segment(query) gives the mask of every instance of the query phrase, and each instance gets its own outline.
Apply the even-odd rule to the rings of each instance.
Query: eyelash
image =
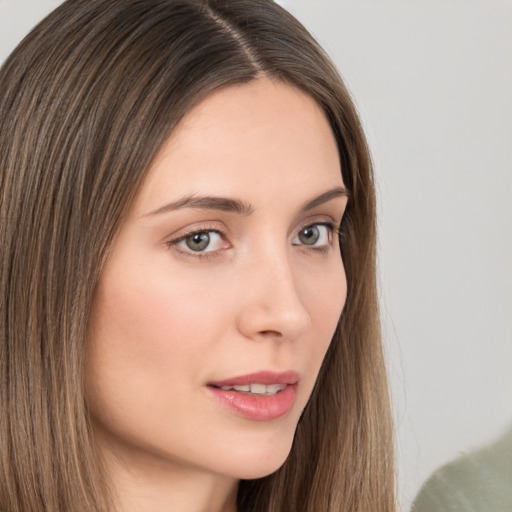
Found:
[[[218,235],[224,240],[226,235],[217,228],[206,226],[202,226],[198,228],[193,229],[182,235],[165,243],[167,247],[185,256],[200,259],[206,259],[214,257],[218,255],[219,250],[205,251],[194,251],[179,247],[178,244],[198,234],[210,233],[214,233]],[[334,235],[341,237],[342,232],[339,226],[332,222],[327,222],[319,222],[307,223],[301,226],[297,231],[295,236],[298,236],[300,232],[308,228],[319,226],[325,226],[328,230],[328,241],[325,245],[319,246],[309,246],[305,244],[294,244],[294,245],[321,253],[327,253],[332,246]]]

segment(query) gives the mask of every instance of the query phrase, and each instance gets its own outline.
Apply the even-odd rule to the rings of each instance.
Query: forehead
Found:
[[[176,196],[194,193],[252,195],[272,190],[291,190],[301,184],[320,190],[343,184],[340,168],[338,150],[334,135],[323,111],[312,97],[295,87],[265,78],[256,80],[247,84],[225,87],[207,96],[186,115],[165,143],[150,168],[137,203],[143,209],[150,203],[167,200],[170,194]]]

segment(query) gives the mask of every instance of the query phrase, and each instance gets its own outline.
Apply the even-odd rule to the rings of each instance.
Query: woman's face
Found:
[[[101,447],[126,463],[142,465],[157,461],[174,469],[194,470],[239,478],[257,478],[275,471],[287,458],[299,418],[308,400],[346,300],[346,281],[336,233],[346,204],[336,142],[323,112],[309,96],[290,86],[262,79],[247,84],[228,87],[209,95],[184,118],[157,156],[113,246],[97,287],[89,326],[86,371],[86,388],[95,433]]]

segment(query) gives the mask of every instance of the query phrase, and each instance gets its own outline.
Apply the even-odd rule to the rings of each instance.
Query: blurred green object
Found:
[[[411,512],[512,512],[512,429],[493,444],[463,456],[437,470],[422,487],[412,506]]]

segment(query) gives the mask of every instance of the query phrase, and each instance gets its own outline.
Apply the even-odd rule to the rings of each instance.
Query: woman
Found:
[[[1,244],[1,453],[0,508],[5,511],[247,511],[394,510],[393,478],[389,408],[379,334],[375,280],[375,201],[369,155],[355,109],[334,67],[305,29],[284,10],[269,0],[68,0],[33,30],[4,64],[0,76]]]

